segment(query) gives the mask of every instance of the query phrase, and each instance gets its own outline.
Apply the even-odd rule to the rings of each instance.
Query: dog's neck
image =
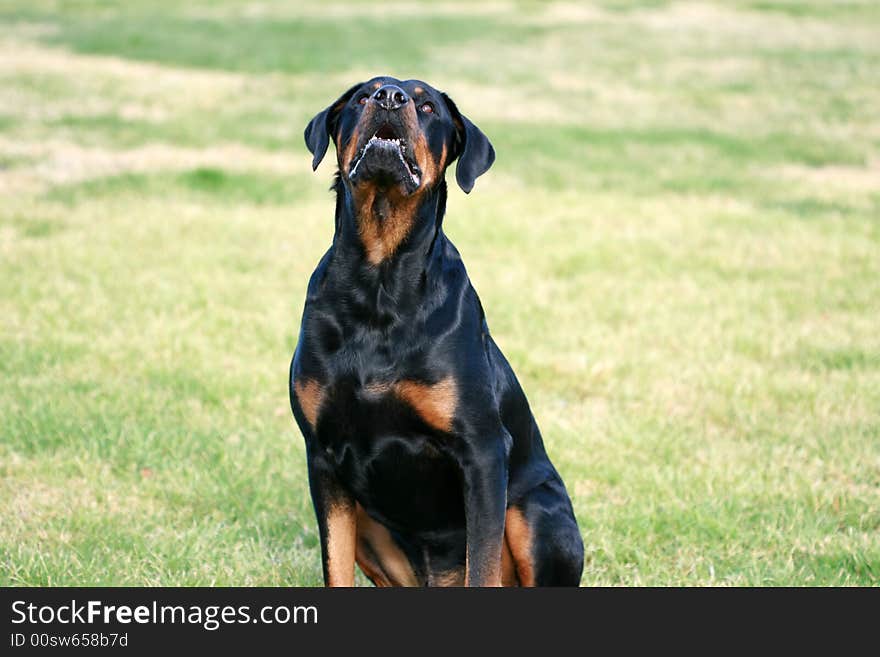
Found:
[[[408,197],[402,203],[397,195],[385,196],[379,193],[365,196],[353,193],[341,180],[337,178],[336,223],[332,252],[325,279],[325,288],[338,298],[348,299],[339,307],[344,313],[370,318],[369,326],[386,328],[401,322],[411,322],[425,307],[425,299],[437,286],[451,247],[441,230],[446,198],[446,186],[444,180],[415,199]]]
[[[433,248],[442,236],[442,221],[445,210],[447,192],[444,180],[431,188],[410,196],[405,196],[395,189],[384,190],[372,185],[353,189],[338,177],[334,187],[337,195],[336,206],[334,245],[355,257],[358,265],[388,273],[406,274],[405,269],[425,269],[431,260]]]

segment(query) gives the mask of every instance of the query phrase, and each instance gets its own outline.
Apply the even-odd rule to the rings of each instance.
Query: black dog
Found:
[[[481,304],[458,253],[441,228],[447,194],[444,170],[457,158],[456,181],[466,193],[494,161],[494,150],[485,135],[458,111],[451,99],[423,82],[382,77],[354,86],[309,123],[304,136],[316,169],[333,138],[337,152],[335,231],[332,244],[310,279],[299,340],[291,365],[289,389],[293,413],[306,441],[309,483],[320,532],[325,583],[332,586],[352,586],[355,561],[375,585],[578,585],[583,567],[583,544],[563,482],[545,453],[541,435],[514,373],[489,334]]]

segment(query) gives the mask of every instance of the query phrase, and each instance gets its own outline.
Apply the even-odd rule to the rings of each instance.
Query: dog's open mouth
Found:
[[[356,183],[363,180],[375,180],[381,184],[403,184],[409,193],[419,186],[421,174],[420,169],[412,157],[408,143],[386,122],[364,144],[352,160],[349,169],[349,178]]]

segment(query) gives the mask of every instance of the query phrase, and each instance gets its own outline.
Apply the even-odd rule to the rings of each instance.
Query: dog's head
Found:
[[[343,181],[355,189],[374,188],[408,197],[432,188],[443,179],[446,167],[457,158],[456,180],[464,192],[470,192],[477,177],[489,169],[495,158],[494,150],[485,135],[470,121],[462,115],[449,97],[423,82],[416,80],[401,81],[390,77],[378,77],[352,87],[332,104],[313,118],[305,130],[305,141],[313,156],[313,169],[321,162],[332,138],[336,146],[339,170]]]

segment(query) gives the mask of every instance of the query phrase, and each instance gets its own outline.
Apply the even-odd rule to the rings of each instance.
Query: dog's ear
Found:
[[[329,144],[330,136],[335,133],[340,112],[348,102],[352,96],[364,83],[360,83],[353,86],[328,107],[316,115],[309,123],[304,132],[305,143],[313,156],[312,166],[314,171],[323,159]]]
[[[485,134],[466,117],[462,115],[452,100],[444,93],[443,98],[451,113],[456,128],[458,148],[458,163],[456,169],[456,180],[463,191],[468,194],[473,188],[476,178],[486,172],[492,165],[495,159],[495,151]]]

